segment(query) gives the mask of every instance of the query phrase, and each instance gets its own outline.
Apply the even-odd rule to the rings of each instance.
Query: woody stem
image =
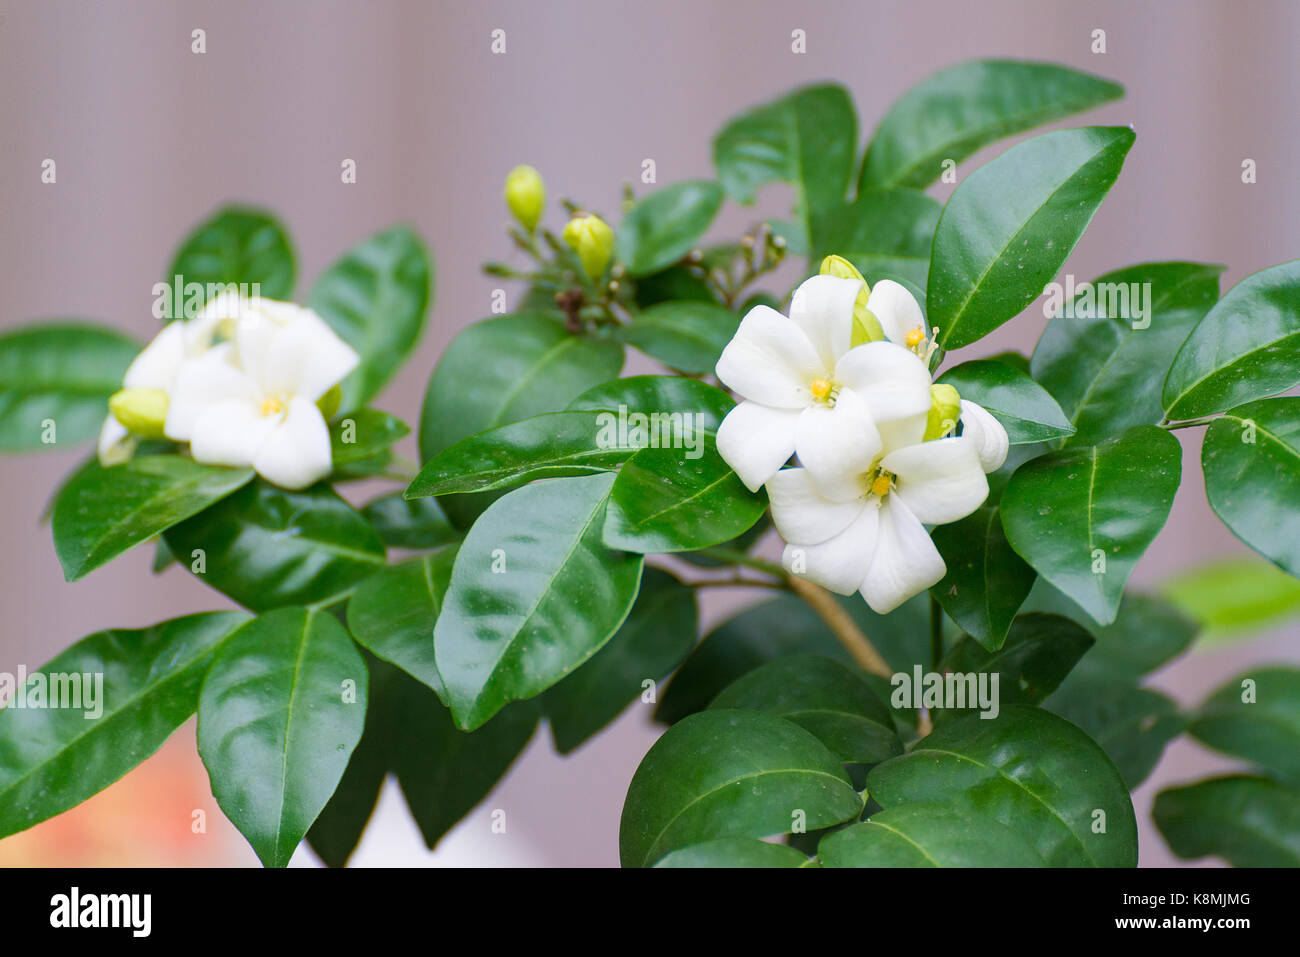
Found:
[[[795,576],[788,576],[789,587],[805,601],[830,629],[840,643],[864,670],[889,679],[893,672],[884,659],[841,604],[833,595],[816,584]]]

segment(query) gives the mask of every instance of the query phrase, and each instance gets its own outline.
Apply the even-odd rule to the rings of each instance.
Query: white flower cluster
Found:
[[[717,431],[718,451],[752,491],[766,484],[776,528],[786,543],[782,561],[787,570],[844,596],[859,590],[873,611],[884,614],[940,581],[947,571],[924,526],[954,522],[976,510],[989,495],[986,474],[999,468],[1007,455],[1008,437],[999,422],[980,406],[958,398],[951,386],[933,385],[928,362],[935,348],[918,303],[901,284],[884,279],[869,290],[862,278],[821,274],[802,283],[793,295],[789,318],[764,305],[749,311],[715,366],[718,378],[742,398]],[[800,467],[782,468],[794,454]]]
[[[127,460],[135,451],[139,438],[164,438],[188,444],[194,460],[204,463],[254,468],[264,479],[284,488],[301,489],[328,475],[332,466],[330,439],[323,406],[338,395],[336,387],[359,362],[359,356],[314,311],[293,304],[229,294],[212,299],[194,320],[171,322],[136,358],[126,372],[123,390],[114,396],[99,439],[99,459],[105,466]]]

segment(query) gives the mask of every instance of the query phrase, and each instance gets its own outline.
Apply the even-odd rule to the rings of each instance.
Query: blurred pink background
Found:
[[[156,330],[151,293],[180,237],[222,202],[239,201],[270,206],[289,224],[299,252],[300,292],[336,255],[368,233],[400,220],[415,225],[436,254],[437,291],[430,327],[418,351],[378,403],[415,424],[427,375],[452,335],[487,312],[494,281],[478,271],[484,259],[510,259],[500,194],[503,175],[521,161],[541,169],[551,192],[615,214],[623,182],[637,182],[643,158],[655,159],[660,183],[711,175],[710,136],[732,114],[803,83],[833,78],[856,96],[864,139],[890,101],[935,69],[978,55],[1059,61],[1125,83],[1128,97],[1060,125],[1132,124],[1139,136],[1117,185],[1065,269],[1083,280],[1131,262],[1178,258],[1227,263],[1224,290],[1252,271],[1300,256],[1300,193],[1294,185],[1300,3],[1276,2],[866,2],[431,2],[7,2],[0,3],[0,282],[6,298],[0,328],[36,318],[85,317],[110,322],[145,340]],[[635,766],[659,732],[639,703],[616,726],[576,755],[560,759],[540,733],[506,782],[432,854],[425,852],[391,785],[354,863],[614,865],[621,800]],[[65,583],[40,515],[55,484],[87,450],[0,459],[5,545],[0,551],[0,669],[37,666],[73,640],[105,626],[141,627],[172,615],[229,604],[181,570],[149,575],[150,549],[136,550],[74,585]],[[192,722],[138,772],[73,813],[0,843],[0,863],[253,864],[256,858],[218,812],[193,749]],[[1247,552],[1209,512],[1200,479],[1198,432],[1183,431],[1185,479],[1168,526],[1135,574],[1139,585],[1213,557]],[[1187,703],[1255,661],[1300,661],[1300,627],[1291,624],[1256,639],[1197,653],[1160,674],[1156,683]],[[1147,821],[1155,791],[1229,764],[1182,740],[1136,794],[1144,866],[1176,863]],[[1045,321],[1039,304],[961,357],[1032,345]],[[716,234],[734,236],[764,216],[786,214],[789,190],[771,186],[754,209],[726,206]],[[710,623],[750,596],[725,595],[705,608]],[[492,808],[508,811],[508,834],[490,834]],[[192,810],[207,809],[207,834],[191,834]],[[41,162],[56,159],[57,185],[41,184]],[[807,31],[807,54],[790,53],[793,29]],[[961,175],[1007,147],[1003,142],[962,165]],[[489,52],[493,29],[506,30],[507,53]],[[1258,183],[1240,182],[1245,157],[1258,163]],[[356,160],[357,183],[340,183],[342,160]],[[206,54],[190,52],[194,29],[206,30]],[[1090,53],[1095,29],[1106,30],[1107,53]]]

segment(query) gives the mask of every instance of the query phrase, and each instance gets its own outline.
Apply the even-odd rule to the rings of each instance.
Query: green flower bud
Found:
[[[332,387],[317,400],[316,404],[326,422],[330,421],[338,412],[341,404],[342,392],[340,385],[336,384]]]
[[[163,429],[169,405],[168,393],[158,389],[138,388],[127,388],[117,392],[109,400],[109,409],[118,422],[135,436],[159,440],[164,437]]]
[[[820,274],[859,280],[863,284],[855,303],[850,346],[854,347],[869,342],[882,340],[886,338],[878,320],[867,307],[870,291],[869,287],[860,271],[849,261],[837,255],[831,255],[824,258],[820,267]]]
[[[865,283],[865,279],[858,269],[849,261],[837,255],[831,255],[824,258],[820,266],[820,274],[860,280]]]
[[[585,271],[590,278],[597,279],[602,275],[611,258],[614,245],[614,234],[610,227],[594,214],[572,219],[563,230],[563,239],[577,254]]]
[[[533,232],[541,218],[545,206],[546,196],[544,183],[540,175],[532,166],[520,165],[513,169],[506,178],[504,195],[508,208],[529,233]]]
[[[923,441],[939,438],[949,434],[955,430],[961,413],[960,398],[956,388],[946,384],[933,384],[931,388],[932,404],[927,417],[927,423]]]

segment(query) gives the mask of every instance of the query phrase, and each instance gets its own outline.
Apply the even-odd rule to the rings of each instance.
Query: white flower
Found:
[[[1001,423],[980,405],[963,399],[960,401],[961,411],[962,436],[970,438],[976,446],[981,465],[986,473],[996,471],[1005,462],[1009,448],[1009,437]]]
[[[892,342],[871,342],[851,348],[854,303],[864,284],[859,280],[819,274],[800,284],[792,299],[789,319],[767,306],[757,306],[746,315],[716,364],[717,377],[743,399],[725,418],[717,433],[717,450],[751,490],[757,490],[796,452],[802,464],[823,474],[842,474],[862,462],[854,444],[844,442],[844,435],[882,435],[900,427],[911,432],[918,418],[923,423],[931,403],[929,369],[908,349]]]
[[[258,299],[243,302],[232,339],[213,346],[199,357],[185,361],[177,374],[165,425],[167,438],[189,442],[194,459],[202,463],[252,467],[269,482],[290,489],[301,489],[328,475],[332,466],[328,427],[316,402],[359,363],[359,356],[313,311],[290,304]]]
[[[929,338],[925,326],[925,318],[917,301],[905,287],[892,280],[884,279],[877,282],[871,289],[866,306],[878,322],[887,340],[916,352],[925,359],[929,359]]]

